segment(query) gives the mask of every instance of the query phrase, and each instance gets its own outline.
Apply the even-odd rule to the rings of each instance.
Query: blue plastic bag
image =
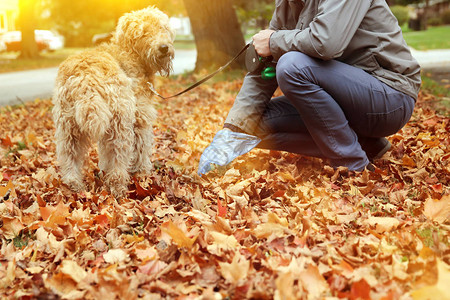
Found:
[[[226,165],[233,161],[235,158],[248,152],[251,150],[261,141],[258,137],[242,133],[236,132],[227,129],[223,129],[218,131],[213,139],[212,143],[203,151],[199,162],[198,173],[200,176],[207,173],[212,169],[211,164],[214,164],[222,166]]]

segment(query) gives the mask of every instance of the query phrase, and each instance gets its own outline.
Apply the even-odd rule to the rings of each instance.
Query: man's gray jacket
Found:
[[[421,81],[419,64],[412,56],[403,36],[397,21],[384,0],[277,0],[274,14],[269,28],[276,31],[270,36],[270,49],[275,60],[279,59],[284,53],[291,51],[300,51],[310,56],[324,60],[335,59],[364,70],[391,87],[417,99]],[[259,74],[248,73],[244,79],[243,86],[238,94],[225,122],[237,127],[247,133],[254,134],[266,105],[272,96],[277,87],[276,80],[263,80]]]

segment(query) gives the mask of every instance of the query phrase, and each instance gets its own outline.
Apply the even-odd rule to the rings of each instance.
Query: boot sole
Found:
[[[377,155],[372,158],[372,160],[379,159],[388,151],[390,150],[392,146],[390,142],[388,140],[387,143],[381,151],[379,151]]]

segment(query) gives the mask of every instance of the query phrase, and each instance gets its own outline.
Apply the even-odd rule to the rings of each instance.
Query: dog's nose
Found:
[[[165,44],[163,44],[159,46],[159,51],[163,54],[167,54],[168,50],[169,50],[169,46]]]

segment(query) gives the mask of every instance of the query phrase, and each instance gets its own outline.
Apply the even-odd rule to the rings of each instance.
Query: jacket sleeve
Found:
[[[252,134],[256,135],[260,119],[264,112],[266,106],[278,86],[276,79],[265,80],[261,78],[261,74],[248,73],[244,79],[243,84],[225,121],[225,124],[229,124],[239,128],[239,129],[248,134]]]
[[[248,134],[254,134],[255,136],[258,130],[259,122],[264,112],[266,106],[278,86],[276,79],[266,80],[262,79],[260,74],[252,73],[248,73],[245,77],[240,91],[236,97],[233,105],[226,118],[224,127],[237,129]],[[280,23],[282,23],[286,8],[283,1],[276,1],[276,7],[272,18],[270,22],[269,28],[275,30],[279,29]]]
[[[272,34],[270,40],[270,49],[275,59],[279,59],[283,54],[289,51],[300,51],[310,56],[326,60],[334,59],[341,56],[354,35],[369,9],[371,4],[371,0],[325,0],[320,2],[317,14],[306,29],[281,30],[277,31]]]

